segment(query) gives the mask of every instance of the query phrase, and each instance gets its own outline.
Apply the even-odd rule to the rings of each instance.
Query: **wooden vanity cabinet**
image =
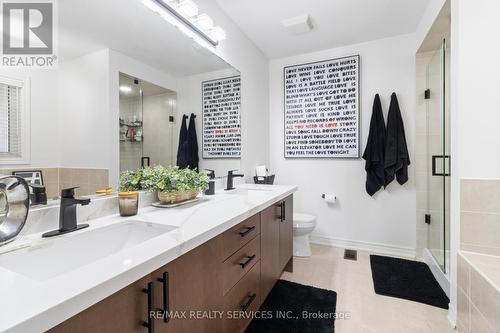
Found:
[[[280,255],[279,262],[280,271],[284,270],[292,272],[293,268],[293,197],[294,196],[290,195],[281,202],[282,210],[280,217],[279,230],[280,230],[279,241],[279,251]]]
[[[153,332],[167,333],[174,332],[226,333],[243,332],[252,319],[247,316],[237,320],[228,318],[227,313],[256,311],[265,299],[280,276],[284,268],[291,270],[293,234],[293,196],[289,197],[253,216],[119,291],[51,329],[51,333],[68,332],[76,333]]]
[[[222,318],[217,317],[217,311],[223,311],[222,286],[222,265],[219,259],[221,248],[221,240],[219,236],[186,253],[172,262],[152,273],[152,279],[155,283],[155,308],[160,310],[159,313],[170,313],[170,317],[167,322],[164,318],[157,318],[155,325],[155,332],[183,332],[218,333],[222,331]]]
[[[280,229],[278,212],[279,207],[275,206],[271,206],[261,212],[261,285],[262,293],[264,296],[269,294],[275,283],[279,278],[281,274],[279,260],[280,256],[279,251],[279,243]]]
[[[260,232],[261,220],[260,213],[258,213],[242,222],[220,235],[222,243],[222,250],[220,259],[222,264],[223,276],[222,280],[224,312],[223,327],[223,333],[243,332],[251,320],[250,311],[256,311],[260,307],[261,301],[260,278],[260,269],[261,243]]]
[[[263,299],[267,296],[281,275],[283,270],[292,271],[293,267],[293,194],[283,200],[267,208],[260,213],[261,217],[261,284]]]
[[[147,332],[147,329],[142,324],[147,321],[148,297],[145,292],[151,279],[148,275],[115,293],[49,330],[52,333],[89,333],[87,332],[98,333],[133,332]]]

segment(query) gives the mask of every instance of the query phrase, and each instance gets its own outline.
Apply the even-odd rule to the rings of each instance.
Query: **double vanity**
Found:
[[[86,221],[91,227],[52,238],[41,238],[41,233],[26,235],[0,249],[0,292],[3,304],[8,304],[0,314],[0,331],[25,332],[49,331],[54,332],[239,332],[244,330],[251,321],[250,312],[258,310],[284,269],[292,271],[292,244],[293,198],[294,186],[274,186],[242,185],[231,191],[219,191],[216,195],[203,197],[196,203],[169,209],[146,207],[140,209],[138,215],[131,217],[108,215]]]

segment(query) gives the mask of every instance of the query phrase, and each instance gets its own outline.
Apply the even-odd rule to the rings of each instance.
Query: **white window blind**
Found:
[[[0,75],[0,165],[5,164],[29,164],[30,160],[30,82],[29,78],[22,79]]]
[[[0,155],[8,154],[12,156],[20,157],[22,144],[21,139],[21,110],[22,106],[21,99],[21,87],[11,85],[4,83],[0,83]]]

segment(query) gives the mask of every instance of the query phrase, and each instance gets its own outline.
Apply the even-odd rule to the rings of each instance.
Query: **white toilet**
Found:
[[[301,213],[294,213],[293,218],[293,252],[294,256],[303,257],[309,257],[311,254],[309,235],[314,229],[316,225],[316,217],[313,215]]]

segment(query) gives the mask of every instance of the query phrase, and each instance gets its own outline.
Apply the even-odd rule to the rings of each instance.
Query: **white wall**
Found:
[[[57,167],[59,163],[58,117],[58,109],[57,104],[58,78],[56,70],[24,69],[16,69],[0,68],[0,75],[4,75],[8,77],[23,79],[30,79],[31,91],[31,106],[30,163],[22,165],[6,165],[7,168],[32,168]]]
[[[500,119],[500,42],[498,35],[500,28],[500,2],[495,0],[478,0],[473,2],[467,1],[456,2],[457,9],[452,18],[458,21],[453,42],[457,50],[455,60],[457,64],[457,87],[456,96],[459,100],[456,110],[460,119],[459,128],[460,137],[459,141],[460,153],[459,159],[460,169],[460,177],[465,178],[487,178],[496,179],[500,178],[500,133],[499,129]]]
[[[476,179],[500,179],[500,156],[498,152],[500,144],[500,132],[497,127],[500,122],[499,106],[500,102],[500,41],[497,34],[500,29],[500,3],[496,0],[485,0],[467,1],[451,0],[452,45],[451,50],[451,85],[452,159],[453,171],[451,177],[451,253],[450,281],[451,285],[450,306],[450,320],[454,322],[456,315],[457,297],[456,293],[457,279],[457,254],[460,244],[460,178]]]
[[[108,84],[108,60],[109,54],[108,50],[102,50],[59,64],[59,101],[58,106],[59,110],[59,139],[60,167],[90,168],[108,168],[110,164],[109,152],[111,143],[110,129],[111,125],[107,116],[108,112],[108,98],[107,94]]]
[[[385,116],[388,109],[390,96],[393,91],[397,93],[404,121],[410,158],[414,157],[415,111],[416,100],[415,91],[415,35],[405,35],[285,58],[270,61],[270,161],[271,171],[277,173],[277,182],[283,184],[297,184],[299,188],[294,205],[296,211],[312,213],[317,216],[318,225],[313,234],[314,240],[332,244],[346,245],[404,255],[413,256],[415,248],[415,218],[416,202],[413,164],[409,170],[410,181],[402,187],[395,180],[385,191],[381,191],[371,198],[365,191],[366,174],[363,159],[283,159],[283,70],[284,66],[359,54],[361,58],[360,70],[361,80],[360,85],[361,95],[360,102],[362,154],[367,139],[374,95],[380,93]],[[328,206],[321,198],[321,193],[335,193],[339,200],[334,206]]]

